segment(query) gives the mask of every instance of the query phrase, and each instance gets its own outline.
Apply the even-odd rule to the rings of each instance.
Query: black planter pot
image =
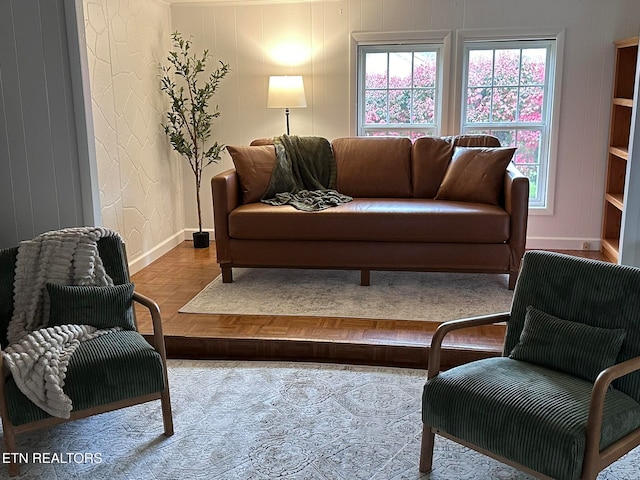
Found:
[[[205,231],[200,232],[193,232],[193,248],[209,248],[209,232]]]

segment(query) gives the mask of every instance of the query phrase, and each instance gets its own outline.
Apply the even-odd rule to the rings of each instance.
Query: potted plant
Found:
[[[221,61],[220,66],[207,76],[205,72],[210,56],[207,49],[199,56],[189,53],[193,42],[189,39],[184,39],[179,32],[172,33],[173,47],[167,58],[169,66],[162,66],[161,89],[170,98],[170,107],[166,114],[166,122],[162,126],[174,150],[187,159],[195,178],[197,209],[199,230],[193,234],[194,248],[209,247],[209,232],[202,232],[202,221],[200,191],[203,168],[218,161],[224,146],[216,141],[207,146],[211,133],[212,121],[220,115],[217,105],[210,108],[208,103],[217,90],[219,83],[229,71],[229,65]]]

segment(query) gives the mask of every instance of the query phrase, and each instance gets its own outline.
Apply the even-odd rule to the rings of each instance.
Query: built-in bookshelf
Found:
[[[639,37],[633,37],[615,42],[616,55],[615,62],[608,154],[606,168],[606,176],[602,231],[601,250],[608,259],[614,262],[618,262],[620,243],[620,234],[623,214],[625,206],[624,192],[627,173],[627,164],[630,154],[630,148],[629,141],[632,115],[634,107],[634,90],[637,65]]]

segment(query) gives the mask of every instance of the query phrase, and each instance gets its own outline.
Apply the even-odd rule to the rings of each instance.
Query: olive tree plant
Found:
[[[216,93],[220,82],[229,73],[229,64],[220,61],[218,67],[207,75],[205,71],[211,56],[206,48],[200,56],[190,52],[193,40],[184,38],[180,32],[172,33],[173,49],[169,51],[167,59],[170,64],[162,66],[161,89],[169,97],[170,105],[166,115],[166,121],[162,126],[173,149],[188,161],[195,178],[197,210],[198,215],[199,237],[194,233],[194,246],[208,246],[208,232],[202,232],[202,216],[200,192],[203,170],[207,166],[220,160],[220,154],[225,146],[216,141],[210,142],[212,123],[220,114],[218,106],[210,107],[209,102]],[[196,244],[196,240],[204,235],[205,243]]]

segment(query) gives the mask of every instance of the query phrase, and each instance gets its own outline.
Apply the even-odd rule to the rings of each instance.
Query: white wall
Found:
[[[127,243],[128,255],[134,272],[183,240],[183,196],[181,159],[173,155],[161,127],[167,102],[159,88],[159,65],[165,58],[170,45],[170,12],[168,4],[159,0],[83,0],[98,173],[100,201],[104,226],[119,231]]]
[[[91,190],[85,140],[79,140],[85,133],[82,95],[75,96],[74,83],[82,84],[76,76],[79,72],[79,53],[74,17],[74,3],[62,0],[13,0],[0,2],[0,248],[13,246],[47,230],[91,224],[100,220]]]
[[[291,134],[311,134],[333,138],[350,134],[353,100],[350,96],[349,65],[349,42],[352,31],[394,31],[566,27],[563,80],[554,214],[549,216],[530,215],[528,246],[544,248],[580,248],[586,240],[596,249],[600,237],[608,124],[610,111],[614,40],[640,33],[640,2],[635,0],[406,0],[329,0],[320,2],[286,3],[258,5],[254,2],[227,2],[221,5],[191,4],[173,4],[171,8],[172,28],[193,36],[196,48],[209,48],[215,57],[230,63],[233,72],[222,82],[218,102],[222,113],[213,135],[225,144],[246,144],[255,137],[279,135],[285,131],[283,111],[266,109],[267,78],[273,74],[303,74],[309,107],[291,111]],[[292,54],[283,62],[274,56],[274,50],[287,43],[297,43],[310,55],[299,64],[291,66]],[[195,204],[185,183],[185,222],[188,227],[196,227]],[[212,219],[210,193],[206,187],[205,222],[210,229]],[[226,156],[224,161],[212,168],[208,176],[232,165]]]

